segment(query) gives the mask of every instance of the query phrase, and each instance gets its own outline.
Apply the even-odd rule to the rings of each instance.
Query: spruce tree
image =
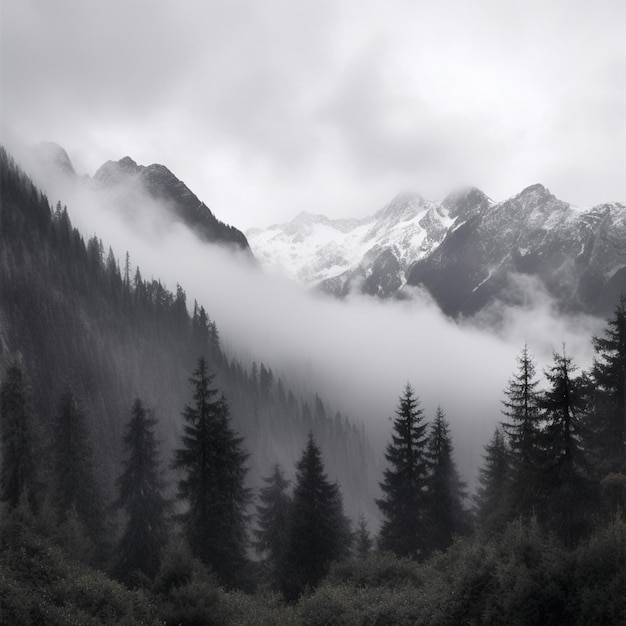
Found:
[[[543,478],[546,495],[545,505],[546,509],[545,516],[550,527],[561,536],[567,545],[571,546],[584,534],[593,503],[593,494],[589,477],[589,465],[584,446],[585,433],[584,426],[588,399],[586,382],[582,376],[575,376],[576,367],[568,356],[555,353],[553,364],[545,374],[549,385],[542,398],[543,417],[546,421],[546,461]]]
[[[603,337],[594,337],[593,343],[596,354],[591,372],[591,378],[595,387],[592,427],[595,435],[594,450],[598,468],[602,476],[611,473],[626,474],[626,296],[622,296],[612,318],[607,321],[607,326]]]
[[[277,462],[273,467],[270,475],[264,479],[266,485],[260,489],[259,503],[256,508],[256,517],[257,527],[254,531],[255,539],[254,545],[257,551],[264,559],[274,586],[280,587],[285,563],[285,550],[288,542],[290,521],[293,501],[287,492],[289,481],[285,478],[281,467]]]
[[[423,419],[423,412],[411,386],[407,384],[403,394],[400,398],[393,425],[392,439],[387,445],[385,456],[389,465],[384,472],[384,481],[380,484],[384,496],[376,502],[385,518],[382,525],[379,538],[380,548],[394,552],[397,556],[408,556],[415,558],[423,556],[426,546],[427,525],[426,512],[428,504],[426,489],[428,466],[426,451],[427,442],[426,431],[427,426]]]
[[[442,409],[438,407],[429,433],[427,454],[429,465],[429,473],[427,481],[428,497],[428,522],[429,550],[445,550],[452,542],[454,536],[469,531],[469,518],[463,504],[466,497],[466,488],[458,473],[453,456],[453,449],[449,426]]]
[[[349,523],[343,512],[342,498],[338,485],[329,481],[325,473],[320,451],[311,434],[297,466],[289,540],[285,556],[285,568],[282,580],[282,590],[287,600],[294,601],[307,589],[314,589],[328,572],[331,562],[349,553],[351,536]]]
[[[502,424],[506,435],[511,465],[509,507],[514,515],[530,514],[533,508],[540,500],[541,471],[543,464],[543,438],[541,426],[542,417],[539,405],[540,395],[537,388],[539,384],[535,374],[535,366],[526,344],[517,360],[518,366],[516,374],[509,380],[505,395],[503,414],[509,419]]]
[[[372,549],[373,545],[372,537],[368,528],[367,522],[363,513],[360,513],[355,534],[355,549],[356,555],[360,558],[364,558],[369,555]]]
[[[161,553],[167,541],[166,519],[167,502],[163,495],[164,484],[160,475],[157,445],[154,433],[156,421],[144,407],[140,399],[136,399],[133,403],[131,417],[126,426],[124,442],[127,457],[124,463],[124,470],[117,482],[119,493],[116,506],[124,511],[127,517],[125,529],[117,548],[116,576],[128,582],[136,572],[153,579],[160,565]]]
[[[91,445],[84,411],[71,387],[67,386],[61,395],[57,410],[53,440],[55,471],[55,485],[53,501],[62,518],[73,512],[86,529],[91,539],[96,543],[101,543],[104,520],[104,513],[101,498],[95,477],[93,463],[93,449]]]
[[[477,516],[480,527],[488,533],[501,530],[509,518],[508,494],[510,482],[510,470],[509,455],[504,436],[500,428],[496,428],[489,443],[485,446],[484,463],[479,470],[478,480],[479,484],[475,498]]]
[[[7,367],[0,391],[0,432],[1,454],[0,485],[0,500],[7,502],[15,508],[23,495],[27,496],[31,505],[35,504],[41,490],[36,459],[36,439],[33,422],[31,388],[26,371],[20,360],[15,360]]]
[[[244,584],[246,536],[245,527],[246,516],[245,510],[250,498],[250,494],[244,483],[247,470],[245,466],[247,455],[241,447],[242,438],[236,436],[230,425],[229,408],[224,397],[211,387],[213,376],[209,375],[205,358],[201,357],[190,381],[193,387],[193,402],[185,407],[182,414],[184,422],[182,441],[183,447],[175,451],[172,467],[181,470],[185,476],[178,482],[178,498],[186,502],[189,507],[183,518],[187,539],[194,554],[215,571],[222,583],[228,586],[240,586]]]

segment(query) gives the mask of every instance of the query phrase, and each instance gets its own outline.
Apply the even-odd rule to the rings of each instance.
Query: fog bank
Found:
[[[225,351],[248,364],[253,360],[267,364],[294,387],[318,391],[327,404],[364,423],[383,465],[382,450],[391,432],[390,418],[405,384],[411,382],[429,421],[440,404],[451,424],[457,461],[464,476],[472,483],[485,445],[501,416],[502,391],[516,368],[516,359],[526,342],[540,372],[551,363],[553,350],[562,350],[563,343],[578,365],[587,368],[592,361],[591,335],[600,333],[605,321],[585,316],[565,316],[558,313],[553,301],[529,278],[520,278],[519,286],[527,295],[525,308],[517,309],[495,306],[470,319],[457,322],[446,318],[427,295],[415,289],[413,298],[405,301],[384,301],[357,295],[342,301],[314,293],[284,277],[277,276],[220,247],[201,242],[186,226],[172,219],[166,207],[161,206],[136,187],[125,190],[126,199],[132,198],[132,217],[115,210],[120,194],[97,193],[85,182],[77,186],[49,180],[45,183],[51,203],[66,202],[71,219],[85,237],[95,234],[104,241],[105,251],[110,244],[121,264],[128,249],[133,270],[138,265],[144,278],[161,279],[171,291],[179,282],[186,292],[190,308],[196,298],[217,324]]]

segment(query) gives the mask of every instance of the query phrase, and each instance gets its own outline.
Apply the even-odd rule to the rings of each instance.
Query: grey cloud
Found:
[[[441,196],[458,184],[476,184],[499,200],[541,180],[556,194],[578,204],[591,204],[626,195],[620,164],[624,159],[624,51],[621,28],[626,4],[610,0],[593,4],[565,2],[512,4],[483,0],[470,4],[448,0],[434,5],[400,2],[382,6],[328,2],[182,1],[177,3],[61,0],[56,2],[5,0],[2,6],[2,141],[14,133],[32,142],[51,139],[67,147],[80,168],[92,171],[105,160],[129,154],[142,162],[164,161],[219,213],[241,227],[285,219],[303,209],[340,213],[370,213],[405,186],[429,196]]]

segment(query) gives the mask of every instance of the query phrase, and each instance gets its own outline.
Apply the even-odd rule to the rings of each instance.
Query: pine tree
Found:
[[[0,391],[0,430],[1,458],[0,481],[0,499],[7,502],[13,507],[17,507],[21,497],[26,494],[31,505],[35,505],[41,489],[36,460],[36,439],[33,422],[31,389],[27,374],[20,360],[15,360],[7,367]]]
[[[501,530],[509,518],[508,492],[510,481],[510,472],[509,455],[504,436],[500,428],[496,428],[489,443],[485,447],[484,464],[479,470],[478,480],[479,484],[475,499],[478,522],[483,529],[489,533]]]
[[[509,504],[514,515],[526,515],[531,513],[534,506],[538,504],[540,499],[541,469],[543,465],[542,435],[541,422],[542,417],[539,405],[539,393],[537,389],[539,382],[536,378],[534,362],[525,345],[519,358],[517,372],[509,381],[505,396],[503,414],[510,420],[501,424],[506,434],[511,465]]]
[[[245,551],[246,542],[245,523],[246,519],[245,510],[251,496],[244,483],[247,470],[245,466],[247,455],[241,448],[242,440],[230,427],[229,408],[224,397],[217,397],[218,391],[210,387],[214,376],[208,374],[205,357],[201,357],[190,381],[193,387],[193,404],[185,406],[182,415],[185,422],[182,439],[183,447],[175,451],[172,467],[183,471],[184,477],[178,482],[178,498],[187,502],[189,508],[183,517],[187,538],[194,554],[215,571],[223,584],[230,586],[241,586],[246,562]]]
[[[607,327],[603,337],[594,337],[593,343],[596,354],[591,372],[591,377],[595,387],[592,427],[595,432],[595,453],[600,473],[604,476],[608,473],[617,473],[626,474],[626,296],[622,296],[612,318],[607,321]]]
[[[583,443],[585,437],[584,426],[588,400],[586,382],[583,377],[574,375],[577,368],[573,365],[571,357],[555,353],[553,365],[545,374],[550,385],[542,399],[543,416],[547,423],[546,432],[546,462],[543,478],[547,495],[545,504],[546,508],[545,516],[550,527],[559,534],[568,546],[572,545],[584,534],[593,502],[593,498],[589,474],[589,465]]]
[[[64,519],[71,510],[75,513],[78,519],[85,527],[92,540],[97,543],[101,542],[104,519],[103,507],[93,468],[93,449],[90,442],[85,413],[72,389],[68,385],[61,395],[56,414],[53,442],[55,469],[55,486],[53,498],[54,504]]]
[[[372,549],[373,543],[364,514],[360,513],[355,534],[355,549],[356,555],[360,558],[364,558],[369,555]]]
[[[257,552],[263,556],[274,585],[280,588],[285,562],[285,551],[289,535],[289,527],[293,502],[287,491],[290,482],[285,478],[281,467],[277,462],[273,467],[270,475],[264,479],[266,486],[261,488],[259,497],[260,501],[256,508],[256,514],[257,528],[253,531],[256,538],[254,544]]]
[[[423,556],[426,545],[426,513],[428,502],[426,487],[428,465],[426,455],[426,425],[423,421],[423,412],[419,407],[419,402],[411,386],[407,384],[399,402],[394,421],[392,439],[387,445],[385,456],[389,465],[384,474],[384,480],[381,484],[383,497],[376,501],[385,518],[380,531],[379,541],[381,549],[391,551],[400,556],[408,556],[415,558]]]
[[[156,421],[144,407],[140,399],[136,399],[133,404],[131,417],[126,426],[124,441],[127,457],[124,464],[124,470],[117,482],[119,493],[116,506],[124,510],[127,517],[126,526],[117,548],[118,555],[116,573],[119,578],[127,581],[131,579],[133,574],[139,572],[151,579],[156,575],[160,564],[161,553],[166,543],[167,537],[165,518],[167,503],[163,495],[164,484],[160,476],[157,443],[153,431]]]
[[[463,505],[466,495],[466,488],[458,473],[453,456],[453,449],[448,423],[442,409],[438,406],[435,418],[431,426],[428,441],[428,451],[429,473],[427,481],[428,494],[429,550],[445,550],[452,542],[454,535],[463,534],[469,530],[469,521],[468,514]]]
[[[294,492],[290,534],[285,557],[285,571],[282,580],[282,590],[287,600],[294,601],[307,589],[314,589],[328,572],[331,562],[349,553],[351,535],[348,521],[344,515],[341,495],[337,483],[330,483],[325,473],[320,451],[311,434],[302,455],[297,464],[296,482]]]

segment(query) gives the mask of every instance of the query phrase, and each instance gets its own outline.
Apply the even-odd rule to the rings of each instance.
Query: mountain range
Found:
[[[24,366],[30,378],[36,426],[50,440],[59,398],[69,384],[80,399],[94,447],[94,462],[100,470],[102,487],[107,496],[114,492],[117,468],[123,455],[122,435],[134,398],[140,397],[155,413],[161,452],[166,464],[180,440],[181,412],[190,397],[189,379],[200,355],[205,356],[216,387],[227,398],[235,431],[245,439],[250,485],[260,484],[276,461],[289,471],[294,465],[311,432],[323,450],[327,470],[346,490],[346,508],[355,519],[376,492],[377,462],[362,425],[342,414],[292,371],[284,372],[264,362],[243,362],[221,346],[218,327],[200,302],[187,303],[186,294],[180,283],[171,293],[159,279],[143,280],[138,268],[134,276],[123,271],[110,248],[108,258],[97,234],[87,239],[72,225],[70,214],[60,203],[55,208],[0,145],[0,374],[17,358]],[[69,160],[54,146],[48,147],[47,168],[54,161],[57,172],[95,189],[124,189],[124,194],[138,182],[152,196],[160,189],[154,181],[165,181],[162,196],[178,201],[169,205],[173,213],[196,204],[196,197],[163,166],[138,167],[130,158],[105,164],[93,178],[77,176]],[[245,250],[241,232],[221,224],[201,203],[198,212],[203,225],[216,224],[213,242]],[[121,208],[102,205],[98,209],[114,211]],[[208,267],[203,272],[219,272],[220,267]]]
[[[606,203],[587,209],[577,208],[555,197],[542,185],[536,183],[503,202],[495,202],[480,190],[472,188],[453,193],[440,202],[427,201],[417,194],[400,194],[374,215],[361,219],[330,219],[322,215],[302,213],[290,222],[246,231],[254,255],[263,263],[277,265],[298,280],[339,297],[355,291],[384,298],[402,297],[413,287],[425,287],[445,313],[454,316],[472,315],[494,301],[523,304],[529,293],[519,285],[529,285],[520,276],[528,277],[533,287],[552,296],[563,310],[604,314],[613,308],[620,293],[626,291],[626,206],[621,203]]]
[[[560,309],[604,315],[612,310],[620,294],[626,291],[626,206],[619,202],[600,204],[590,208],[578,208],[553,196],[542,184],[532,185],[504,201],[496,202],[473,186],[450,194],[442,201],[430,201],[415,193],[401,193],[376,213],[366,218],[331,219],[321,214],[302,212],[289,222],[245,231],[224,223],[178,178],[163,164],[139,165],[130,157],[104,163],[92,177],[78,176],[64,148],[46,142],[37,146],[36,153],[40,168],[106,195],[108,205],[117,207],[131,222],[140,198],[149,197],[166,210],[169,218],[190,228],[202,240],[236,249],[268,266],[273,266],[307,285],[340,298],[355,292],[382,298],[407,298],[412,288],[426,289],[445,313],[455,317],[473,315],[495,302],[521,306],[537,292],[552,297]]]
[[[59,145],[49,142],[43,142],[34,147],[33,151],[36,173],[45,181],[51,178],[62,179],[68,182],[86,186],[96,193],[107,194],[104,204],[121,212],[131,221],[136,217],[134,213],[137,206],[143,206],[147,197],[166,210],[170,219],[186,225],[202,240],[209,243],[217,243],[241,251],[250,256],[250,248],[245,236],[240,230],[217,219],[208,206],[195,195],[184,182],[179,179],[166,167],[160,164],[140,165],[128,156],[116,161],[107,161],[96,171],[93,177],[78,176],[66,151]]]

